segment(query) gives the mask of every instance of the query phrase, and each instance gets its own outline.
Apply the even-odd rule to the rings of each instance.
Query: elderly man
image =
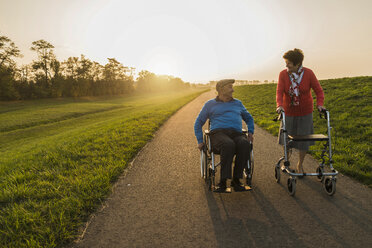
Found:
[[[198,116],[194,125],[194,129],[200,151],[204,147],[202,127],[209,118],[210,122],[210,137],[213,150],[219,153],[221,157],[221,180],[216,191],[223,192],[226,190],[226,181],[232,177],[232,163],[234,155],[236,155],[233,177],[231,184],[236,192],[245,190],[244,185],[239,181],[243,176],[244,165],[246,164],[249,157],[249,142],[253,142],[254,122],[252,115],[247,111],[242,102],[232,97],[234,79],[225,79],[217,82],[216,89],[218,93],[217,97],[206,102]],[[248,140],[242,132],[242,120],[244,120],[248,128]]]

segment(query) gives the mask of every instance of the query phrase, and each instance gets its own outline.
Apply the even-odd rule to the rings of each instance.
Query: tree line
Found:
[[[46,98],[69,97],[94,96],[127,94],[131,94],[136,91],[145,92],[154,92],[185,89],[190,87],[190,83],[186,83],[181,79],[176,77],[164,75],[157,75],[151,72],[144,70],[138,73],[138,77],[134,80],[135,68],[131,67],[125,66],[114,58],[108,58],[107,64],[103,65],[89,59],[83,55],[79,57],[70,57],[64,61],[57,60],[54,50],[54,46],[50,43],[44,40],[33,41],[30,49],[36,53],[37,59],[26,65],[18,66],[14,59],[22,56],[21,52],[12,40],[5,36],[0,35],[0,100],[17,100]]]

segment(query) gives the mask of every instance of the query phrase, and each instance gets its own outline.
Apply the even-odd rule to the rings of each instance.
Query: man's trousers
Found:
[[[231,179],[232,171],[232,162],[235,154],[236,154],[234,170],[233,177],[238,179],[243,177],[243,173],[244,167],[247,163],[249,156],[249,142],[245,134],[238,132],[234,130],[226,129],[222,129],[218,130],[212,131],[210,136],[211,140],[211,145],[214,153],[220,154],[221,166],[221,180]]]

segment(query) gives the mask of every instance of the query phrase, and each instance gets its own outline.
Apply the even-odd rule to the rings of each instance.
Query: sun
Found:
[[[179,70],[181,62],[178,55],[177,57],[177,52],[167,47],[156,47],[148,51],[144,57],[144,67],[148,70],[156,74],[161,75],[169,75],[176,76],[180,74]]]
[[[174,67],[170,61],[164,58],[160,57],[161,58],[152,58],[148,66],[150,68],[151,72],[154,72],[155,74],[162,75],[173,75],[175,74],[175,70]]]

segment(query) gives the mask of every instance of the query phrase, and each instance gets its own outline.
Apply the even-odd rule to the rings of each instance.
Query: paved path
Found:
[[[302,179],[298,181],[295,197],[288,196],[282,175],[282,181],[279,185],[274,181],[273,166],[282,153],[282,148],[276,144],[276,138],[256,126],[254,147],[255,161],[254,190],[249,192],[234,192],[230,194],[209,193],[200,177],[199,156],[193,131],[193,123],[204,102],[214,96],[213,91],[202,95],[181,109],[162,126],[152,141],[141,151],[125,174],[120,178],[104,208],[93,217],[83,237],[74,247],[243,247],[372,247],[372,190],[342,175],[338,177],[336,194],[331,197],[326,194],[321,184],[312,177]],[[315,171],[317,164],[309,155],[305,160],[305,171]]]

